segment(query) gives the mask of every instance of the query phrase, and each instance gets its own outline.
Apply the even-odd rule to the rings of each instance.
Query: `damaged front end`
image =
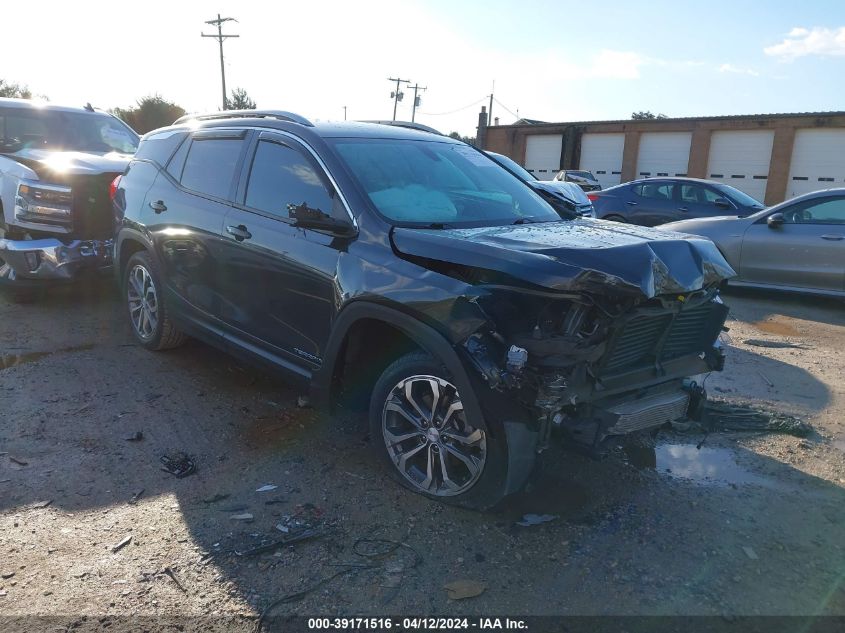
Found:
[[[564,299],[501,289],[479,302],[495,326],[473,334],[462,343],[467,361],[481,374],[490,389],[510,392],[533,411],[541,449],[547,444],[552,427],[559,427],[580,442],[596,446],[608,437],[654,428],[689,415],[699,408],[700,390],[687,377],[723,369],[724,357],[718,339],[728,313],[715,287],[681,295],[662,296],[640,301],[628,298],[613,300],[585,295]]]

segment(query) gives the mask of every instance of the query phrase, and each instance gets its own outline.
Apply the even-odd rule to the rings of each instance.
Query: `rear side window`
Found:
[[[245,204],[249,207],[272,214],[284,219],[294,217],[297,213],[320,212],[327,215],[332,215],[333,205],[333,196],[324,183],[315,165],[299,151],[277,142],[261,141],[258,145],[252,166],[247,187]]]
[[[161,166],[165,166],[175,150],[185,137],[185,133],[169,131],[156,134],[145,138],[141,143],[135,157],[139,159],[145,159],[150,160]]]
[[[634,187],[634,193],[639,196],[644,198],[658,200],[671,200],[673,196],[673,191],[674,185],[665,183],[642,183]]]
[[[189,149],[180,181],[183,187],[204,194],[220,198],[227,198],[229,193],[244,140],[233,138],[194,138]]]

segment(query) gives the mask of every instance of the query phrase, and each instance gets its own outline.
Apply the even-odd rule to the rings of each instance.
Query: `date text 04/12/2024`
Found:
[[[382,617],[370,618],[308,618],[308,630],[389,630],[393,629],[415,631],[454,630],[520,630],[525,631],[529,628],[524,620],[518,619],[493,617],[461,618],[416,617],[394,618],[386,618]]]

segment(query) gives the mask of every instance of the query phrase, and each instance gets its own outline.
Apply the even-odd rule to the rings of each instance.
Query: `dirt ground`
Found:
[[[845,306],[841,302],[733,291],[724,300],[732,307],[727,369],[706,381],[710,396],[755,404],[797,415],[811,423],[815,432],[805,440],[788,435],[723,433],[706,436],[662,432],[654,446],[638,443],[598,461],[557,447],[547,451],[528,493],[490,514],[452,508],[418,497],[387,480],[371,458],[366,436],[354,419],[322,417],[296,404],[298,394],[280,381],[195,341],[167,353],[149,353],[134,345],[113,288],[106,282],[58,292],[34,305],[13,305],[0,296],[0,615],[106,616],[123,614],[237,616],[235,630],[252,630],[254,617],[278,598],[313,588],[298,600],[278,604],[273,613],[314,615],[587,614],[780,615],[845,614]],[[235,554],[286,536],[274,526],[295,526],[298,520],[321,526],[318,537],[256,555]],[[198,472],[181,480],[161,470],[160,456],[180,450],[194,457]],[[450,601],[444,584],[467,580],[481,595]],[[556,515],[549,523],[523,528],[515,522],[526,512]]]

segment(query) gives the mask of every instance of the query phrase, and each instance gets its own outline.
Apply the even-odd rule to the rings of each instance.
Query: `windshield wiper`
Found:
[[[513,223],[512,221],[512,225],[518,225],[535,223],[539,222],[536,219],[523,217],[516,219]]]

